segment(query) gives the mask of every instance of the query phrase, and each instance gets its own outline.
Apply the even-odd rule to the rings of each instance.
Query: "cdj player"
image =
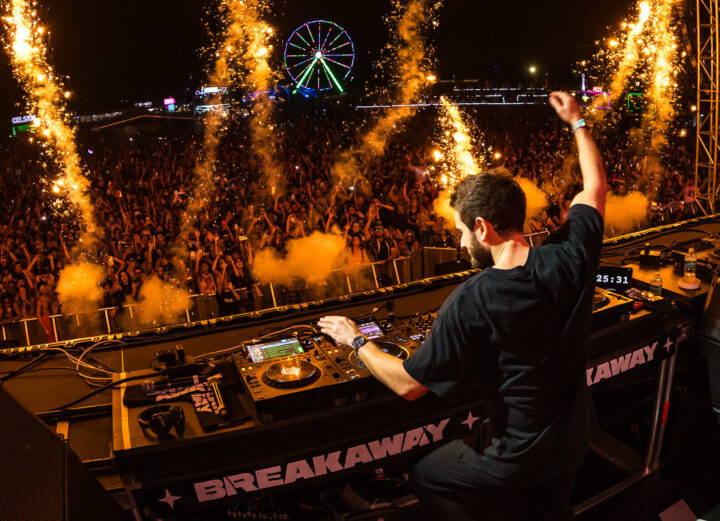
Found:
[[[233,360],[245,388],[260,421],[267,422],[362,400],[388,391],[371,373],[350,346],[337,345],[328,337],[319,333],[300,333],[296,336],[279,337],[271,340],[251,341],[243,344],[240,352],[233,355]],[[411,356],[429,334],[437,314],[432,311],[402,318],[382,319],[372,317],[355,320],[362,333],[377,344],[384,352],[403,360]],[[593,300],[593,330],[625,320],[634,307],[632,299],[597,287]]]
[[[304,413],[319,407],[339,406],[351,401],[360,401],[377,392],[386,392],[383,385],[379,383],[356,355],[351,347],[335,345],[329,337],[320,334],[310,336],[286,337],[260,342],[248,342],[233,356],[235,365],[260,420],[265,422]],[[380,320],[373,318],[358,320],[357,323],[362,333],[372,340],[385,352],[401,359],[407,359],[422,342],[430,328],[422,329],[420,325],[431,325],[434,316],[428,313],[414,316],[404,320]]]

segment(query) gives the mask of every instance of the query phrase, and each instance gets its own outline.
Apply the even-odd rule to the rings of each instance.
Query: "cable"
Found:
[[[99,385],[90,380],[100,380],[104,381],[111,380],[113,374],[119,374],[116,372],[108,369],[104,369],[84,362],[75,357],[65,350],[58,347],[54,347],[49,350],[56,350],[61,352],[72,362],[76,363],[76,370],[78,375],[85,380],[88,385],[95,386]],[[79,368],[81,366],[86,369],[90,369],[95,371],[98,373],[105,373],[105,376],[95,376],[82,373]]]
[[[125,343],[119,340],[106,339],[96,343],[83,350],[79,357],[77,358],[76,367],[79,376],[85,380],[88,385],[95,386],[99,385],[88,380],[106,380],[110,377],[95,377],[81,373],[79,369],[83,357],[95,348],[105,344],[117,344],[124,345]],[[95,365],[99,372],[104,372],[109,371],[115,373],[115,372],[109,369],[99,368]],[[101,363],[96,360],[97,365]]]
[[[78,376],[78,372],[75,367],[69,366],[58,366],[56,367],[41,367],[33,369],[27,369],[22,371],[22,375],[28,375],[42,372],[47,371],[69,371],[73,373]],[[16,371],[0,371],[0,374],[8,374]],[[107,379],[107,377],[103,377],[103,379]]]
[[[10,372],[0,379],[0,387],[5,382],[13,378],[37,363],[47,356],[49,353],[44,351],[40,356],[33,359],[28,362],[17,369]]]
[[[311,332],[317,332],[316,328],[309,324],[304,324],[300,324],[294,325],[260,336],[255,340],[260,340],[268,338],[287,331],[291,331],[302,328],[306,328],[311,330]]]
[[[353,318],[363,318],[367,316],[373,315],[379,311],[388,307],[388,305],[389,301],[385,301],[384,303],[379,306],[374,307],[371,311],[358,315],[357,315]]]
[[[148,378],[147,373],[142,375],[137,375],[124,378],[107,384],[100,387],[81,397],[54,409],[43,411],[42,414],[49,414],[64,410],[86,400],[95,395],[107,390],[111,389],[116,386],[126,382]]]
[[[242,344],[235,346],[207,353],[204,353],[195,357],[196,361],[204,358],[207,357],[237,350],[242,348]]]

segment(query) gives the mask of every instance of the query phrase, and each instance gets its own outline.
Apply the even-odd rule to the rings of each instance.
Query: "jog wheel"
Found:
[[[592,306],[592,310],[595,311],[605,306],[609,303],[609,297],[603,293],[595,289],[593,296]]]
[[[300,360],[288,360],[271,364],[262,376],[262,381],[269,386],[282,389],[303,387],[309,385],[315,381],[320,377],[321,373],[320,369],[314,365],[308,362]]]
[[[380,341],[375,344],[384,352],[403,360],[408,358],[408,354],[406,350],[394,343]],[[349,358],[350,362],[357,367],[362,368],[367,368],[364,364],[353,350]]]

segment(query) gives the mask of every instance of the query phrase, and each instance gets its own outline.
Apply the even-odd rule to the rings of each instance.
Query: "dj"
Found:
[[[345,317],[329,316],[318,321],[322,331],[338,343],[354,346],[359,357],[378,379],[403,398],[413,401],[429,391],[442,397],[451,393],[480,393],[486,402],[488,419],[476,429],[471,439],[452,441],[424,457],[413,468],[410,480],[426,510],[437,520],[494,519],[562,520],[568,517],[570,492],[578,468],[587,451],[589,442],[587,402],[584,373],[590,330],[592,297],[601,248],[606,190],[606,178],[600,153],[582,119],[575,100],[565,92],[553,92],[549,101],[561,119],[573,126],[578,149],[584,188],[574,199],[565,224],[540,247],[530,248],[522,235],[527,203],[523,191],[512,178],[495,174],[471,175],[458,184],[451,200],[458,230],[462,231],[461,246],[468,249],[475,266],[486,268],[455,289],[442,306],[427,339],[408,360],[402,361],[381,351],[374,343],[363,337],[354,322]]]

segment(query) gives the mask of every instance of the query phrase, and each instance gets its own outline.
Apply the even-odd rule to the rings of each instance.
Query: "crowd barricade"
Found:
[[[422,251],[422,266],[424,277],[436,276],[435,266],[459,260],[458,259],[458,250],[454,248],[425,247]],[[463,249],[459,256],[467,261],[467,254]]]
[[[308,284],[298,279],[289,284],[271,283],[259,285],[261,295],[249,295],[240,304],[244,311],[254,311],[334,297],[420,280],[434,275],[436,264],[457,260],[457,250],[453,248],[435,248],[427,247],[408,257],[402,257],[389,261],[335,269],[321,284]],[[155,319],[151,325],[142,321],[137,304],[129,304],[114,308],[103,308],[90,312],[80,312],[42,317],[43,322],[34,317],[15,322],[0,324],[2,340],[23,346],[70,340],[123,332],[141,330],[145,328],[201,321],[220,317],[216,293],[204,295],[198,294],[190,295],[190,303],[181,316],[171,318],[164,321]]]

